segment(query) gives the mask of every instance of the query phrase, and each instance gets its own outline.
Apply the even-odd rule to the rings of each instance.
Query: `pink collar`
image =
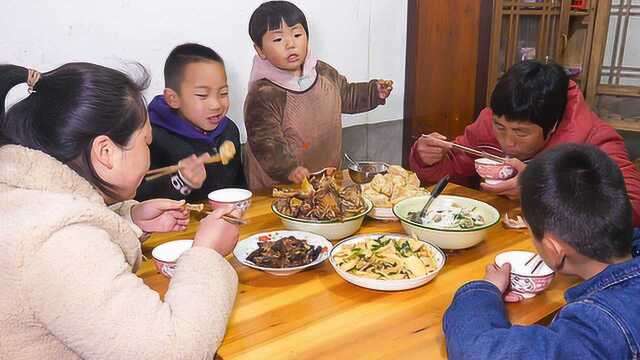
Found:
[[[305,91],[313,85],[317,77],[317,73],[315,68],[318,60],[308,48],[305,61],[303,65],[303,71],[302,76],[298,77],[293,75],[289,72],[280,69],[271,64],[268,60],[262,60],[259,56],[255,55],[249,83],[250,88],[254,82],[262,79],[266,79],[286,89],[293,91]]]

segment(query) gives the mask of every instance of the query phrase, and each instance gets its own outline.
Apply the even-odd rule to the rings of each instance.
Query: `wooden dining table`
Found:
[[[448,252],[445,266],[432,281],[416,289],[394,292],[377,291],[359,287],[343,280],[326,260],[321,266],[286,277],[278,277],[243,266],[230,254],[228,260],[239,274],[239,284],[235,307],[231,315],[226,334],[217,354],[224,359],[374,359],[382,358],[405,359],[438,359],[447,357],[442,324],[443,315],[449,305],[456,290],[467,282],[483,278],[486,264],[493,263],[496,254],[510,250],[534,250],[528,231],[505,228],[501,222],[488,229],[485,240],[472,248]],[[576,283],[577,279],[558,275],[548,289],[534,298],[505,306],[512,323],[525,325],[548,321],[565,303],[563,295],[565,290]],[[254,196],[245,217],[249,223],[240,227],[241,239],[256,233],[284,229],[278,217],[272,213],[270,205],[273,199],[268,196]],[[443,193],[469,197],[491,204],[502,214],[517,207],[519,203],[495,195],[451,184]],[[146,284],[164,296],[170,280],[156,271],[151,260],[146,260],[137,273]],[[194,219],[185,232],[155,234],[143,244],[143,251],[149,259],[152,247],[171,240],[193,238],[198,223]],[[400,222],[385,222],[367,218],[358,233],[404,233]]]

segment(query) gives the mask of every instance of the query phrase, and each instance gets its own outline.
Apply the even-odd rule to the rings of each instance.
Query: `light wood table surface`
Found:
[[[286,277],[277,277],[243,266],[231,255],[227,258],[239,274],[239,286],[236,303],[227,330],[226,336],[218,353],[224,360],[235,359],[430,359],[447,358],[442,325],[442,317],[456,290],[465,283],[483,277],[485,265],[490,264],[498,253],[509,250],[534,250],[527,230],[507,229],[500,223],[489,229],[486,240],[472,248],[449,253],[444,268],[434,280],[420,288],[398,292],[381,292],[358,287],[343,280],[326,260],[320,267]],[[563,292],[575,283],[575,279],[557,276],[547,291],[529,300],[507,306],[510,319],[516,324],[532,324],[547,318],[564,305]],[[254,196],[251,206],[244,217],[249,223],[241,227],[241,239],[259,232],[284,229],[279,219],[270,210],[272,198],[265,196]],[[502,213],[519,205],[505,198],[451,184],[444,193],[471,197],[491,204]],[[152,262],[148,259],[137,272],[145,283],[162,295],[166,292],[169,280],[155,271]],[[153,247],[170,240],[192,238],[198,223],[194,220],[183,233],[156,234],[144,243],[143,250],[148,257]],[[367,218],[358,233],[372,233],[379,232],[404,233],[399,222],[384,222]]]

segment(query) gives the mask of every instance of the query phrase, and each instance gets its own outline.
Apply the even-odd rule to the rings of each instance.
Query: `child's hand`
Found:
[[[291,171],[291,172],[288,176],[289,181],[294,182],[292,183],[298,184],[302,183],[303,180],[309,176],[309,170],[304,167],[300,166]]]
[[[206,171],[204,163],[211,156],[206,152],[197,157],[193,154],[187,158],[183,159],[178,162],[179,174],[191,189],[199,189],[203,184],[206,178]]]
[[[511,267],[510,263],[506,263],[501,267],[495,264],[490,264],[486,266],[486,271],[484,280],[492,283],[503,293],[508,289],[510,282],[510,273]]]
[[[383,100],[387,98],[390,94],[393,88],[393,81],[391,80],[377,80],[377,85],[378,97]]]

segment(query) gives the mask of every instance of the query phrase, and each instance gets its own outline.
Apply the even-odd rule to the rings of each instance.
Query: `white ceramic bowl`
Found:
[[[152,251],[152,256],[156,269],[165,276],[171,278],[174,274],[177,260],[183,253],[191,248],[194,240],[176,240],[174,241],[170,241],[157,246]]]
[[[551,283],[555,275],[553,270],[546,265],[539,256],[533,257],[536,253],[528,251],[509,251],[498,254],[495,259],[496,265],[501,266],[508,262],[511,264],[510,283],[510,289],[514,296],[518,297],[518,300],[534,297],[538,293],[544,291]]]
[[[272,205],[272,210],[281,220],[284,226],[289,230],[308,231],[322,236],[330,240],[336,240],[344,238],[353,234],[359,230],[366,215],[372,210],[373,206],[372,202],[368,199],[364,199],[366,207],[365,211],[355,216],[347,218],[343,221],[318,221],[299,219],[282,214],[275,208],[275,201]]]
[[[515,176],[517,171],[510,165],[504,163],[500,163],[496,161],[486,158],[479,158],[474,161],[474,164],[476,171],[480,177],[482,177],[487,184],[498,184],[511,177]]]
[[[207,195],[213,208],[228,204],[232,204],[236,207],[243,213],[247,210],[251,203],[252,192],[248,190],[239,188],[224,188],[212,192]]]
[[[233,252],[237,260],[244,265],[254,269],[261,270],[276,276],[286,276],[294,274],[314,266],[318,265],[327,259],[333,246],[330,241],[323,237],[312,233],[301,231],[292,231],[282,230],[280,231],[266,232],[253,235],[238,242]],[[305,240],[311,245],[324,247],[317,259],[309,264],[301,266],[288,268],[271,268],[259,266],[247,260],[247,257],[254,251],[258,249],[258,243],[261,241],[275,241],[286,236],[293,236],[298,239]]]
[[[446,256],[437,246],[423,241],[432,251],[437,265],[437,270],[425,275],[411,279],[393,280],[387,280],[375,279],[357,276],[344,271],[338,266],[333,257],[333,255],[341,249],[345,245],[364,242],[367,238],[378,237],[383,235],[397,239],[409,239],[406,235],[400,234],[361,234],[346,239],[335,245],[329,256],[330,262],[334,269],[342,278],[351,283],[358,286],[375,290],[386,291],[397,291],[411,289],[424,285],[433,279],[443,267],[446,261]]]
[[[399,221],[399,220],[393,213],[392,207],[378,207],[374,206],[372,210],[368,215],[370,217],[377,220],[388,221]]]
[[[469,229],[443,229],[431,226],[424,225],[411,221],[408,217],[408,212],[420,211],[428,199],[429,195],[402,200],[392,208],[394,213],[399,219],[406,233],[423,241],[429,242],[443,249],[448,249],[452,250],[469,248],[477,244],[483,240],[489,228],[499,222],[500,218],[500,214],[494,207],[481,201],[464,197],[448,195],[441,195],[437,197],[429,209],[445,208],[449,207],[453,202],[464,207],[476,207],[485,219],[485,225],[480,226]]]

